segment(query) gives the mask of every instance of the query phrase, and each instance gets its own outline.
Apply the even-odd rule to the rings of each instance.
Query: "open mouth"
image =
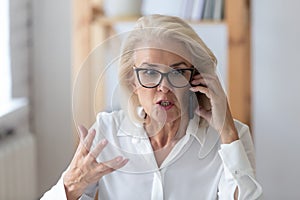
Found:
[[[167,100],[160,100],[162,101],[158,101],[157,104],[161,106],[163,108],[167,110],[171,108],[173,105],[173,103]]]

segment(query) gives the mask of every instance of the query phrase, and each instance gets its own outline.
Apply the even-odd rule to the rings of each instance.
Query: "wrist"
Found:
[[[73,179],[73,177],[67,174],[66,174],[63,179],[64,186],[66,194],[68,200],[76,200],[83,194],[85,187],[81,181],[77,179]]]
[[[233,129],[222,130],[221,134],[220,132],[222,143],[225,144],[229,144],[239,139],[237,130],[235,128]]]

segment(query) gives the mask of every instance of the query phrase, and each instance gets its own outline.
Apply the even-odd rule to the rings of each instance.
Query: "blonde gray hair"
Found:
[[[215,56],[189,24],[188,24],[183,20],[177,17],[171,16],[159,15],[155,15],[145,16],[140,18],[137,22],[135,28],[131,31],[123,44],[120,60],[119,74],[120,86],[127,100],[122,106],[128,113],[131,118],[132,119],[137,122],[142,122],[143,118],[137,113],[137,110],[140,105],[137,95],[133,92],[134,72],[133,74],[134,58],[134,54],[135,50],[146,47],[147,48],[159,48],[179,55],[189,61],[199,72],[214,73],[217,62],[217,60]],[[208,98],[204,95],[198,96],[198,101],[201,106],[209,107]],[[172,43],[168,44],[175,44],[179,45],[183,51],[179,51],[170,47],[160,45],[167,41]]]

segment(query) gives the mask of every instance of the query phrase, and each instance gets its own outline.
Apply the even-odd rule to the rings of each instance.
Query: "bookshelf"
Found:
[[[191,23],[202,24],[225,24],[227,28],[228,36],[227,40],[228,44],[227,56],[228,64],[227,80],[228,84],[228,93],[229,103],[234,117],[251,126],[251,82],[250,27],[250,0],[225,0],[224,3],[225,8],[224,13],[224,20],[220,21],[212,21],[208,20],[200,21],[191,21]],[[138,17],[112,18],[105,17],[101,6],[102,4],[102,0],[78,0],[74,2],[73,10],[74,18],[74,38],[73,42],[74,50],[73,59],[74,72],[73,80],[75,80],[77,74],[83,62],[95,46],[112,34],[114,24],[119,23],[135,22]],[[83,108],[85,105],[87,108],[81,117],[83,122],[88,126],[93,122],[95,117],[90,104],[93,95],[88,93],[89,81],[82,87],[87,87],[84,91],[84,97],[81,102]],[[92,71],[87,75],[86,80],[93,80]],[[97,107],[101,107],[101,101],[99,106]],[[101,92],[99,94],[101,97]]]
[[[228,68],[229,82],[229,100],[232,111],[234,117],[251,126],[251,48],[250,21],[250,16],[251,11],[250,0],[225,0],[225,22],[228,28],[228,42],[229,46],[228,53],[228,66],[231,66]]]

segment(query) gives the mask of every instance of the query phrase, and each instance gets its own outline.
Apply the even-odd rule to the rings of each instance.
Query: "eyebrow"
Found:
[[[188,67],[188,65],[184,62],[183,61],[181,62],[175,63],[169,66],[171,67],[175,67],[183,64],[184,65]]]
[[[151,67],[158,67],[159,65],[146,62],[143,62],[140,66],[144,65],[145,64]]]
[[[175,63],[169,66],[169,67],[173,67],[171,68],[179,66],[183,64],[183,65],[188,66],[184,61],[180,61],[182,62]],[[159,65],[158,64],[154,64],[146,62],[143,62],[141,65],[145,64],[150,66],[151,67],[158,67]]]

